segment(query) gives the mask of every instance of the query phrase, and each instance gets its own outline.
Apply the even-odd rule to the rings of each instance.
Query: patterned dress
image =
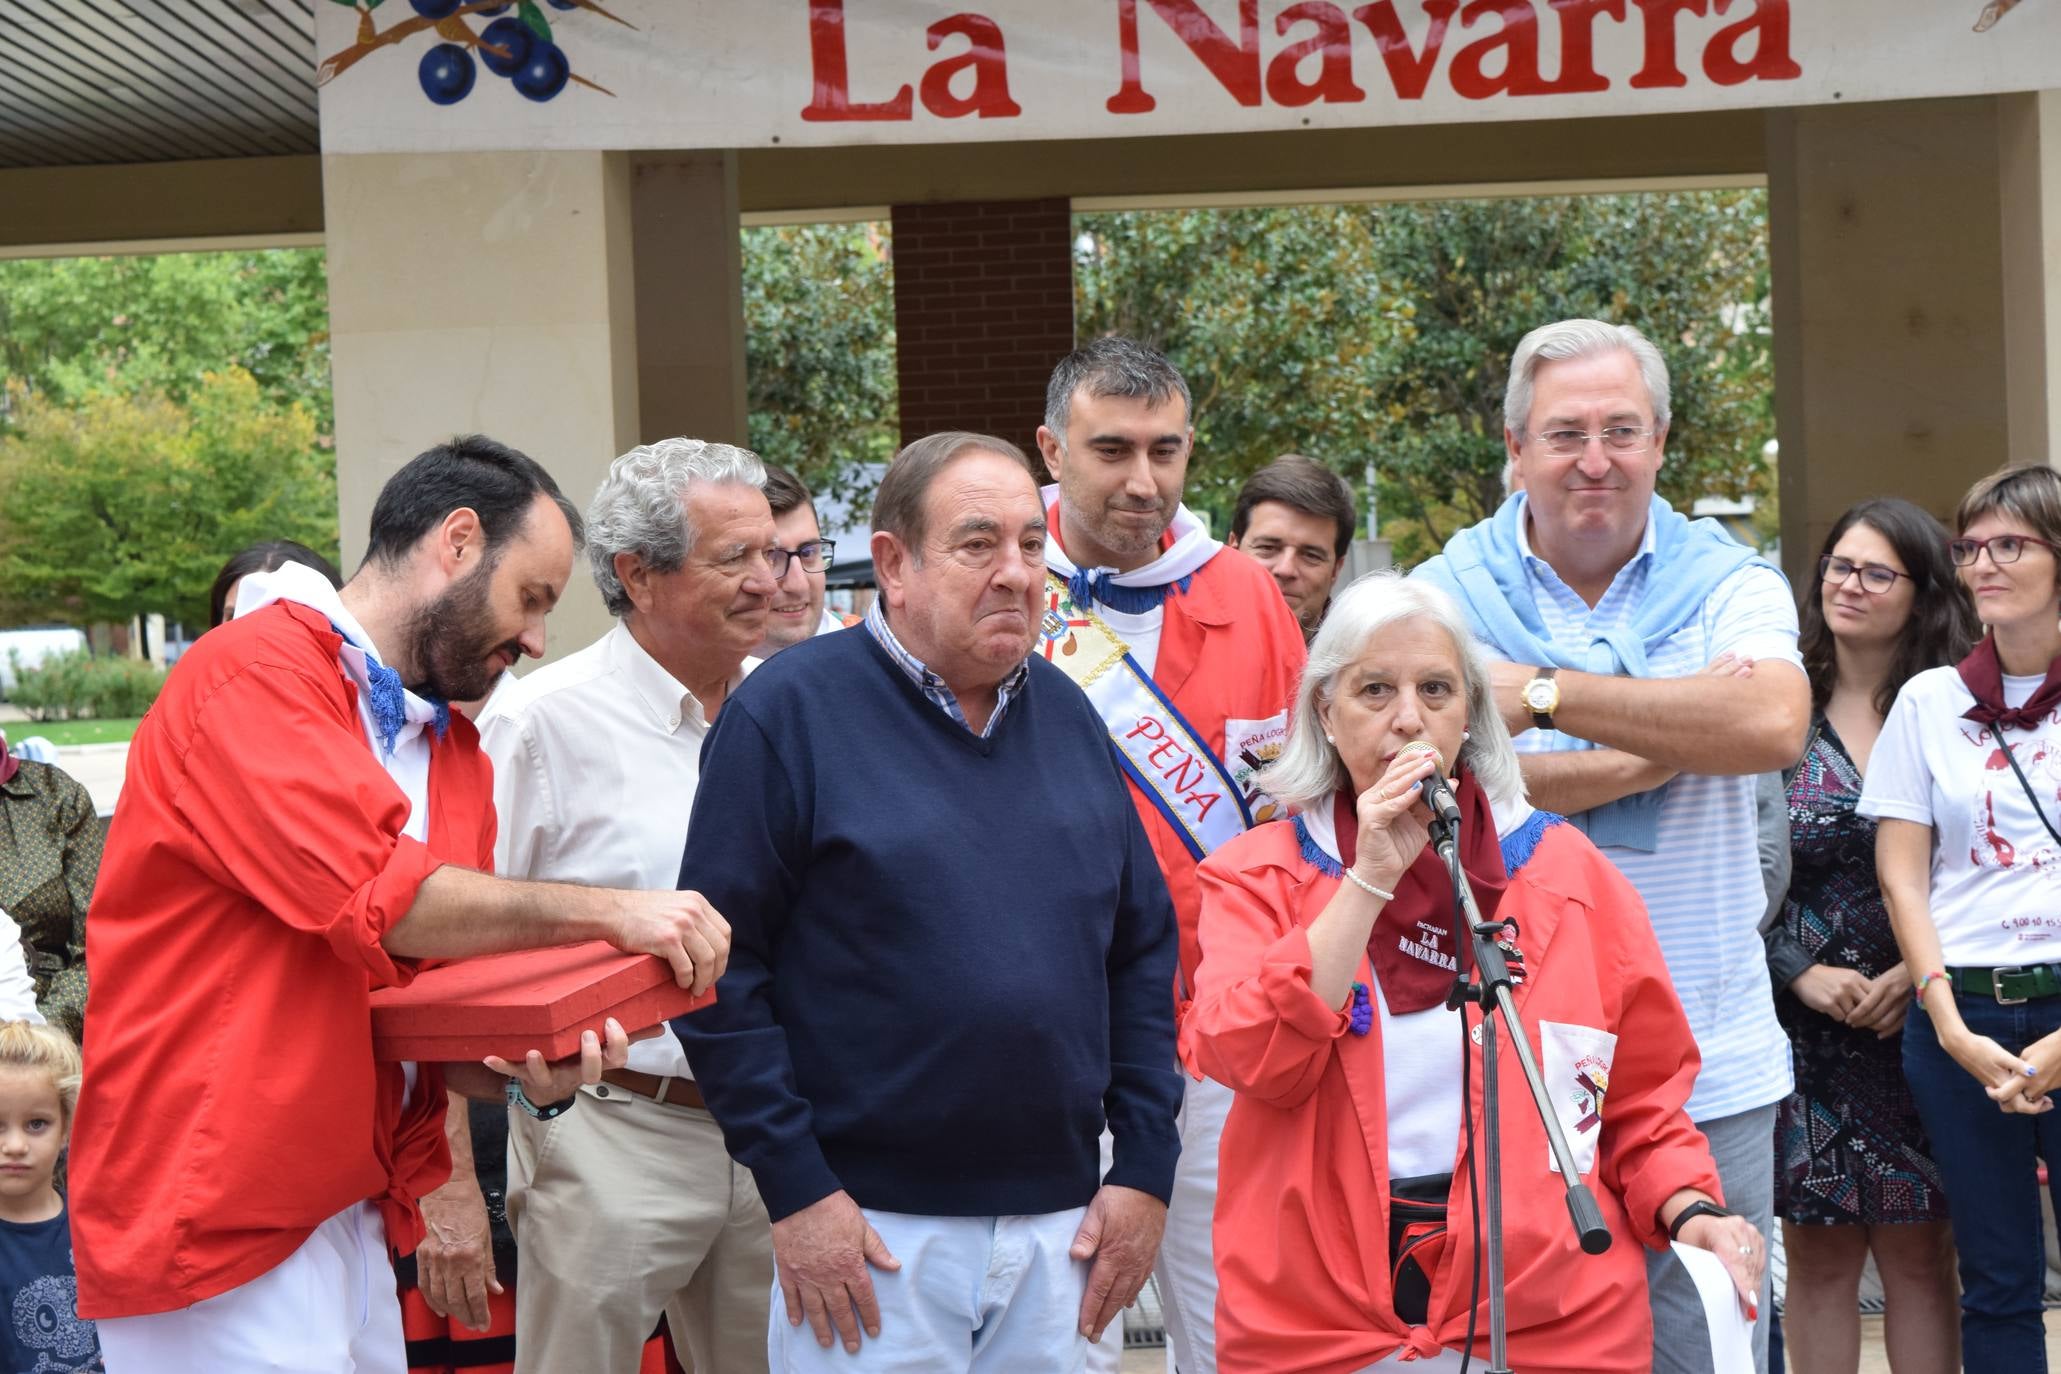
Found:
[[[1945,1194],[1902,1071],[1900,1038],[1845,1026],[1807,1007],[1786,987],[1777,993],[1777,1013],[1794,1046],[1795,1091],[1780,1104],[1777,1129],[1776,1211],[1799,1224],[1897,1224],[1945,1220]],[[1816,962],[1855,969],[1870,979],[1900,961],[1875,871],[1875,822],[1854,812],[1863,778],[1830,724],[1820,716],[1788,792],[1793,870],[1782,918],[1787,933]]]

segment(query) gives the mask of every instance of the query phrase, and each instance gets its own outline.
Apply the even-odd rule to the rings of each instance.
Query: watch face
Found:
[[[1526,684],[1524,691],[1525,704],[1534,711],[1548,714],[1556,703],[1556,693],[1550,681],[1536,679]]]

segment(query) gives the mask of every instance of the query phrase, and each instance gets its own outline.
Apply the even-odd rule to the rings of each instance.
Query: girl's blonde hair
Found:
[[[59,1096],[65,1125],[68,1132],[81,1081],[82,1059],[80,1050],[63,1030],[53,1026],[21,1020],[0,1023],[0,1069],[32,1069],[47,1073]]]

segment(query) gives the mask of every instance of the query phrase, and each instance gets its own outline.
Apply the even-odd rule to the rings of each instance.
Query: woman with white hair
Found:
[[[1215,1232],[1219,1369],[1225,1374],[1342,1374],[1403,1361],[1428,1374],[1487,1357],[1487,1295],[1470,1210],[1479,1206],[1479,1007],[1449,1012],[1444,997],[1472,956],[1455,945],[1448,874],[1430,845],[1421,788],[1435,761],[1404,746],[1427,741],[1448,761],[1461,819],[1461,856],[1485,920],[1498,922],[1520,983],[1514,991],[1575,1157],[1617,1242],[1600,1257],[1581,1254],[1508,1036],[1500,1044],[1507,1311],[1511,1363],[1517,1371],[1645,1371],[1653,1356],[1642,1247],[1678,1240],[1716,1253],[1750,1309],[1766,1261],[1757,1231],[1719,1206],[1719,1179],[1703,1138],[1682,1111],[1700,1060],[1637,893],[1576,828],[1527,804],[1511,741],[1492,703],[1487,668],[1453,602],[1438,589],[1385,574],[1361,579],[1336,600],[1311,649],[1285,751],[1260,782],[1297,813],[1231,840],[1202,865],[1201,966],[1184,1035],[1202,1070],[1237,1092],[1223,1135]]]

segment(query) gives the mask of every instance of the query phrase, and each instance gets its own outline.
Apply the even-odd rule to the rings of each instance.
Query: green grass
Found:
[[[54,746],[65,747],[78,745],[126,742],[132,738],[140,719],[122,719],[114,720],[82,719],[59,721],[9,721],[4,728],[10,740],[19,740],[34,736],[46,737]]]

